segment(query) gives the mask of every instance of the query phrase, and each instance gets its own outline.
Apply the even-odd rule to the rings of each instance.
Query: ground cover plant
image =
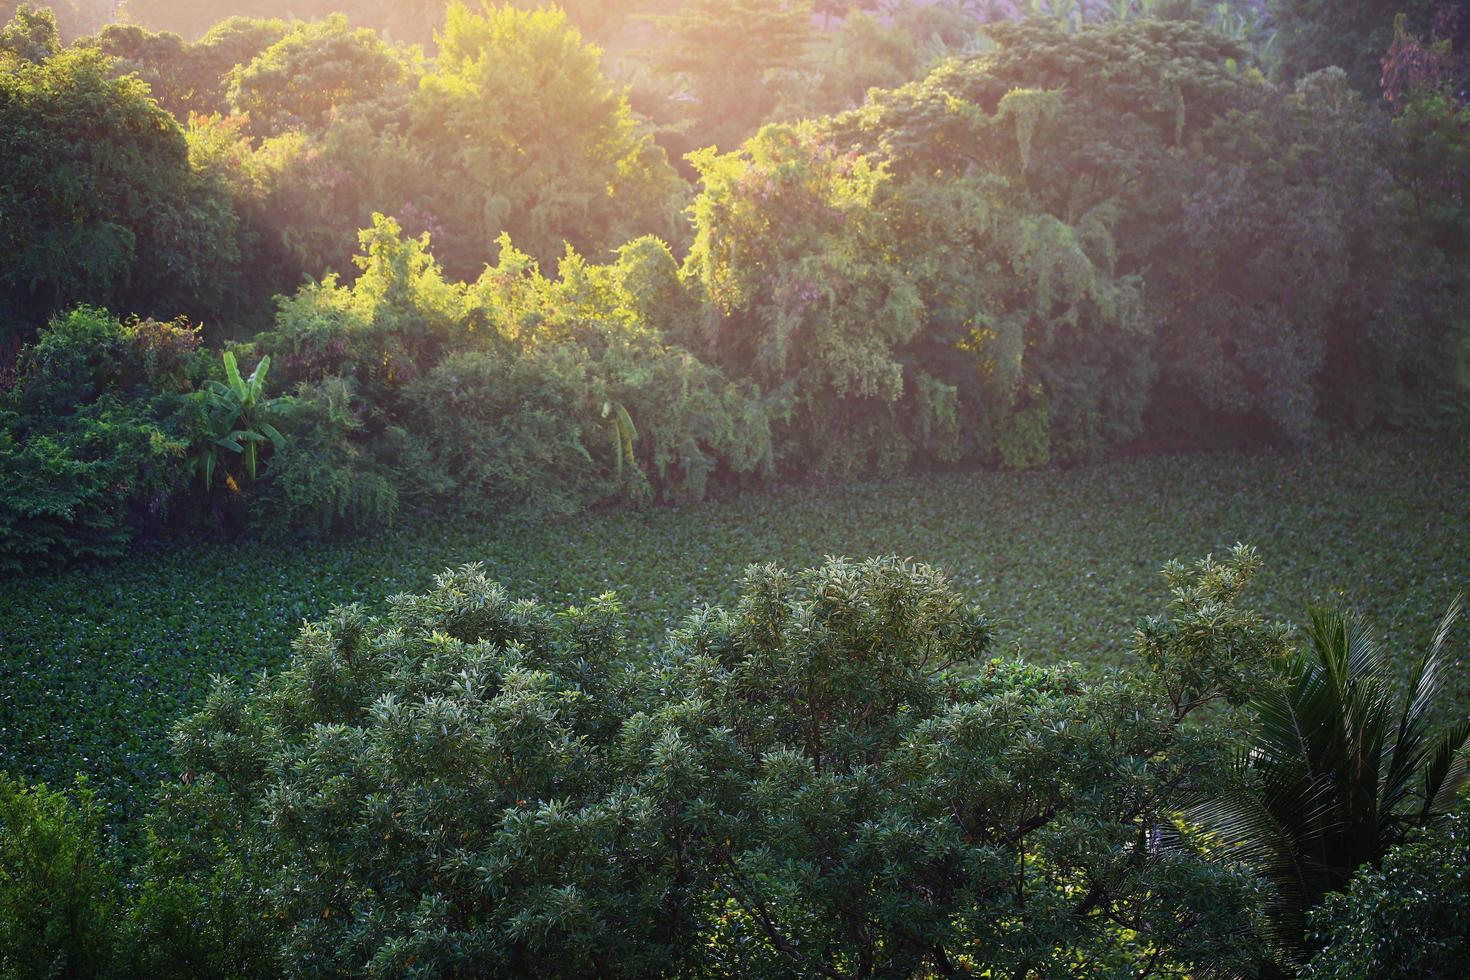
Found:
[[[1341,599],[1408,651],[1422,648],[1433,628],[1435,609],[1470,582],[1470,555],[1464,530],[1470,520],[1470,456],[1459,443],[1387,439],[1329,442],[1308,452],[1217,453],[1134,458],[1023,474],[965,472],[847,486],[793,487],[682,507],[601,512],[547,525],[498,525],[475,519],[444,523],[350,541],[311,544],[203,541],[140,547],[129,561],[0,581],[0,770],[61,785],[85,771],[116,815],[138,816],[156,779],[168,772],[168,726],[199,703],[211,674],[246,679],[259,669],[278,666],[298,625],[348,601],[379,609],[386,595],[421,589],[439,569],[477,560],[516,594],[554,604],[579,604],[607,591],[617,592],[637,644],[647,649],[668,625],[700,601],[729,602],[731,583],[750,562],[775,561],[792,568],[817,564],[827,555],[901,554],[946,568],[956,588],[996,619],[996,651],[1022,647],[1030,657],[1075,660],[1095,669],[1118,661],[1127,640],[1118,630],[1153,610],[1157,568],[1176,554],[1220,553],[1238,541],[1257,543],[1268,560],[1253,589],[1257,607],[1277,617],[1300,621],[1308,603]],[[1470,682],[1459,676],[1454,697],[1470,704]]]

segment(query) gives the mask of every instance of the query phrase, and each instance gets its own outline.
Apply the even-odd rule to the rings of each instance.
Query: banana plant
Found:
[[[611,434],[615,476],[620,482],[625,464],[634,465],[634,445],[638,437],[638,433],[628,412],[621,402],[605,401],[602,407],[603,418],[608,420]]]
[[[214,475],[223,452],[241,456],[245,478],[252,481],[256,480],[261,447],[267,443],[278,450],[286,441],[274,424],[282,415],[287,398],[267,399],[263,392],[270,365],[270,356],[264,356],[249,378],[242,378],[234,353],[226,351],[223,356],[226,381],[209,380],[202,390],[206,421],[205,443],[196,457],[196,467],[202,474],[206,491],[212,489]]]

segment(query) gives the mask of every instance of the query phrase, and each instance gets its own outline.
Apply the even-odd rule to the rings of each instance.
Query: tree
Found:
[[[1301,975],[1308,980],[1349,980],[1366,977],[1453,977],[1462,972],[1470,951],[1470,924],[1463,911],[1470,898],[1470,821],[1463,803],[1455,812],[1429,828],[1413,832],[1406,842],[1389,851],[1379,867],[1366,867],[1355,875],[1348,890],[1332,895],[1309,918],[1318,951]]]
[[[337,111],[378,98],[395,88],[407,85],[413,77],[403,53],[392,48],[370,29],[350,29],[344,16],[334,15],[323,21],[297,26],[249,62],[238,65],[229,73],[227,98],[232,112],[249,115],[252,131],[266,137],[292,131],[321,132]]]
[[[246,65],[288,33],[288,25],[282,20],[253,20],[235,16],[215,26],[197,41],[190,42],[171,32],[154,33],[134,24],[112,24],[81,43],[94,47],[115,59],[115,70],[119,75],[136,74],[148,84],[153,97],[183,124],[194,114],[207,115],[228,112],[227,90],[229,74],[239,65]]]
[[[769,119],[778,101],[771,73],[803,67],[815,36],[809,0],[689,0],[674,14],[650,17],[651,21],[667,35],[667,41],[651,49],[648,56],[659,72],[675,78],[685,87],[693,104],[693,122],[696,146],[714,145],[728,152]]]
[[[472,279],[495,254],[495,240],[504,232],[541,261],[554,261],[568,242],[581,253],[599,256],[644,232],[673,237],[681,186],[662,153],[632,117],[626,103],[601,73],[598,50],[585,44],[558,9],[523,12],[506,5],[477,15],[458,2],[449,9],[436,64],[413,99],[408,139],[424,160],[420,204],[443,230],[436,237],[442,262],[455,274]]]
[[[782,401],[778,461],[788,469],[835,475],[894,469],[907,462],[916,448],[937,449],[955,422],[942,390],[926,386],[902,361],[922,326],[923,299],[903,266],[890,260],[896,247],[890,222],[876,202],[885,174],[862,156],[843,154],[814,126],[771,127],[746,143],[740,152],[721,156],[708,149],[693,157],[704,185],[694,207],[696,237],[685,267],[701,284],[716,319],[709,342],[712,354],[734,374],[750,377]],[[932,428],[933,444],[923,445],[921,426]]]
[[[14,304],[35,317],[82,301],[174,317],[184,310],[213,314],[227,308],[236,265],[235,216],[228,200],[190,166],[187,146],[178,124],[151,99],[138,79],[114,77],[108,58],[93,50],[74,48],[41,61],[7,64],[0,76],[0,127],[13,142],[0,161],[0,281]]]
[[[1383,58],[1395,36],[1395,15],[1406,13],[1410,31],[1427,34],[1440,7],[1466,7],[1458,0],[1446,3],[1441,0],[1271,0],[1271,16],[1277,27],[1274,56],[1279,74],[1291,81],[1327,67],[1341,67],[1355,88],[1366,96],[1375,97],[1379,94]]]
[[[104,815],[89,787],[79,782],[73,796],[41,786],[26,787],[0,772],[0,978],[47,976],[83,977],[108,975],[118,901],[115,870],[105,855],[101,830]]]
[[[350,607],[303,628],[287,667],[252,690],[224,680],[174,738],[186,782],[167,788],[155,828],[167,875],[241,873],[254,887],[203,895],[198,921],[219,921],[211,903],[260,931],[276,969],[397,972],[409,967],[442,975],[600,975],[880,976],[987,970],[1017,976],[1151,976],[1248,964],[1251,880],[1197,850],[1171,814],[1228,765],[1227,743],[1185,720],[1211,703],[1226,709],[1255,689],[1280,649],[1282,634],[1236,603],[1255,560],[1248,551],[1177,574],[1169,614],[1144,624],[1137,647],[1148,669],[1086,685],[1069,669],[989,661],[990,625],[933,569],[887,558],[799,571],[751,567],[735,608],[698,610],[671,633],[663,656],[633,671],[618,602],[609,595],[558,613],[511,597],[473,565],[442,575],[428,594],[396,597],[382,620]]]
[[[1304,962],[1311,951],[1305,929],[1308,914],[1330,894],[1345,889],[1359,868],[1376,867],[1410,829],[1428,826],[1453,807],[1459,790],[1470,780],[1470,720],[1452,717],[1443,728],[1433,728],[1453,662],[1446,643],[1463,604],[1457,598],[1441,621],[1432,642],[1413,667],[1402,702],[1396,695],[1396,664],[1376,643],[1366,625],[1337,611],[1313,610],[1307,633],[1309,647],[1289,661],[1283,685],[1253,704],[1260,732],[1239,766],[1243,784],[1202,808],[1198,814],[1232,853],[1253,864],[1274,890],[1268,908],[1277,952],[1287,966]]]
[[[111,17],[111,0],[24,0],[0,0],[0,27],[21,16],[23,11],[29,9],[33,15],[44,11],[50,14],[56,22],[60,39],[64,42],[69,43],[81,36],[101,28]]]
[[[226,12],[236,17],[312,21],[324,19],[334,14],[344,14],[352,24],[381,31],[387,38],[404,43],[427,43],[432,41],[435,30],[442,26],[446,0],[232,0],[225,11],[216,5],[195,0],[124,0],[123,14],[127,21],[157,31],[172,31],[190,40],[201,39],[226,18]]]

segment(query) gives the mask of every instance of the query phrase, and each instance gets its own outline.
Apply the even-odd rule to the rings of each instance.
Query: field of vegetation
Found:
[[[186,712],[199,707],[214,673],[246,680],[256,671],[281,667],[302,621],[322,619],[335,604],[359,603],[378,611],[389,594],[420,591],[442,570],[475,561],[514,594],[562,607],[615,592],[644,650],[699,604],[729,604],[746,564],[773,562],[794,570],[819,564],[827,556],[896,555],[934,564],[996,623],[997,652],[1052,663],[1075,660],[1093,671],[1130,662],[1132,627],[1168,598],[1158,570],[1168,561],[1223,554],[1238,541],[1258,546],[1266,564],[1248,595],[1251,605],[1286,622],[1302,622],[1308,605],[1342,601],[1365,616],[1405,660],[1426,641],[1441,607],[1470,583],[1470,451],[1453,441],[1386,439],[1329,442],[1310,450],[1144,456],[1027,473],[962,472],[835,487],[791,487],[689,506],[600,512],[549,525],[492,526],[453,522],[330,544],[192,542],[142,548],[127,562],[7,581],[0,589],[7,627],[0,649],[0,769],[57,784],[85,772],[104,797],[135,817],[170,766],[167,733]],[[1457,679],[1457,703],[1470,706],[1470,674]]]

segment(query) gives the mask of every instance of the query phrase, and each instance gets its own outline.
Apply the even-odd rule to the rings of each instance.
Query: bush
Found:
[[[512,350],[501,353],[466,352],[452,355],[404,390],[405,422],[414,439],[420,441],[432,464],[431,473],[404,474],[405,479],[416,479],[415,495],[437,506],[468,515],[513,517],[566,515],[578,512],[610,493],[610,468],[595,461],[590,446],[605,444],[599,436],[598,411],[589,398],[584,367],[571,355],[529,356]]]
[[[76,785],[74,796],[42,786],[28,787],[0,772],[0,977],[17,980],[40,977],[83,977],[103,974],[112,954],[118,898],[113,868],[104,851],[102,833],[103,813],[84,783]]]
[[[1470,812],[1463,804],[1457,812],[1388,853],[1379,867],[1369,867],[1358,873],[1347,891],[1331,895],[1311,917],[1314,943],[1322,948],[1303,973],[1304,980],[1351,980],[1398,977],[1448,978],[1463,975],[1470,952],[1470,919],[1464,912],[1470,904]]]
[[[850,968],[888,976],[960,969],[1049,973],[1086,960],[1117,976],[1250,962],[1251,880],[1197,850],[1171,816],[1230,764],[1232,741],[1183,721],[1203,704],[1242,702],[1281,649],[1281,634],[1235,603],[1255,561],[1247,553],[1175,573],[1172,611],[1141,630],[1137,648],[1150,669],[1084,685],[1071,669],[986,661],[990,627],[934,570],[888,559],[789,573],[773,567],[750,568],[735,608],[698,610],[671,634],[661,656],[641,667],[631,658],[619,606],[611,596],[560,613],[510,597],[473,565],[439,577],[429,594],[394,598],[383,620],[350,606],[301,631],[288,667],[251,690],[220,680],[201,712],[181,725],[174,740],[184,777],[155,821],[160,890],[215,868],[248,884],[205,896],[206,922],[239,921],[242,962],[266,949],[277,972],[521,975],[826,975]]]
[[[197,403],[190,392],[203,367],[197,355],[197,331],[185,325],[146,320],[123,323],[100,311],[82,308],[55,320],[21,356],[13,388],[0,393],[0,481],[7,490],[0,498],[0,568],[37,567],[77,558],[117,556],[140,530],[161,523],[188,477],[187,451],[198,423]]]
[[[265,533],[293,530],[312,536],[325,536],[340,531],[377,529],[394,524],[398,509],[398,491],[390,472],[357,439],[363,428],[363,406],[355,397],[352,383],[342,378],[328,378],[316,384],[302,384],[292,399],[283,422],[289,437],[273,451],[264,477],[251,491],[248,501],[251,525]]]

